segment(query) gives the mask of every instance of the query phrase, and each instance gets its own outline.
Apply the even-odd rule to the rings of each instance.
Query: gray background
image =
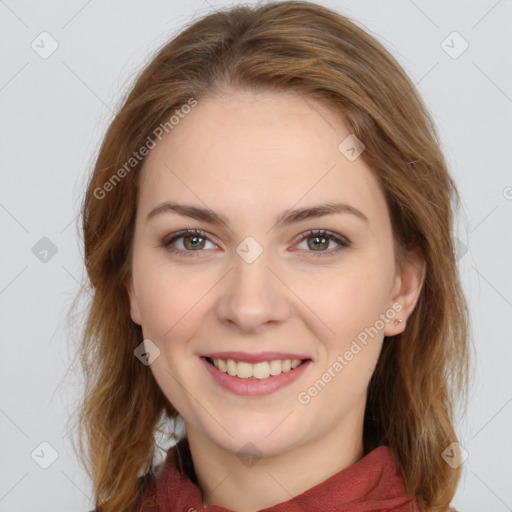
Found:
[[[66,314],[85,277],[76,219],[82,194],[102,136],[134,74],[146,63],[154,51],[190,19],[231,3],[211,0],[169,1],[32,1],[0,0],[0,93],[2,153],[0,199],[1,250],[0,281],[0,307],[2,334],[0,365],[0,512],[91,510],[90,485],[70,444],[69,419],[79,399],[80,377],[69,369],[78,343],[81,317],[73,331],[66,328]],[[395,55],[418,86],[438,126],[444,151],[463,198],[457,230],[461,274],[470,303],[474,349],[476,356],[468,412],[458,423],[462,446],[469,454],[454,505],[463,512],[512,510],[511,461],[512,390],[510,321],[512,309],[511,239],[512,175],[510,171],[512,135],[512,0],[451,1],[397,0],[337,1],[320,2],[361,23]],[[59,47],[48,57],[53,39]]]

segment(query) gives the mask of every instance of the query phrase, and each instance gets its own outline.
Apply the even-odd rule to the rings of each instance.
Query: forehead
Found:
[[[202,200],[208,204],[234,208],[275,206],[275,210],[292,207],[300,200],[301,206],[320,201],[350,201],[358,208],[385,207],[384,198],[373,172],[361,158],[351,161],[338,146],[351,134],[350,130],[328,105],[295,93],[255,92],[235,92],[203,99],[151,150],[145,161],[140,180],[140,200],[142,208],[147,209],[159,202],[182,198]]]

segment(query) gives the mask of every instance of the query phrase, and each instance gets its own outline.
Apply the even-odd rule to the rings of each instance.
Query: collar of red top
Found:
[[[415,498],[406,493],[403,480],[398,472],[391,449],[385,446],[378,446],[357,462],[295,497],[262,510],[266,512],[308,512],[317,510],[325,512],[418,512]],[[191,465],[185,463],[191,460],[188,443],[186,439],[179,442],[177,447],[169,449],[162,474],[154,482],[154,487],[150,490],[151,498],[144,510],[148,512],[201,512],[205,510],[209,512],[234,512],[229,509],[214,504],[204,508],[202,502],[202,496]],[[178,467],[177,454],[184,462],[183,471]]]

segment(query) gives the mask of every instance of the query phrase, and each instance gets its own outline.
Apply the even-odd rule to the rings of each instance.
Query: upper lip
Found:
[[[311,359],[308,356],[301,354],[277,352],[271,352],[249,353],[237,351],[228,351],[224,352],[219,352],[204,354],[201,356],[206,358],[227,360],[230,359],[237,361],[252,363],[275,360],[294,360],[298,359],[302,360]]]

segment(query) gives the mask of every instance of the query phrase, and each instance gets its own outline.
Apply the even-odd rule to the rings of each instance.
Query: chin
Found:
[[[288,428],[280,430],[280,426],[276,427],[280,422],[275,420],[258,426],[251,425],[246,422],[240,422],[239,424],[231,423],[229,431],[234,437],[231,437],[223,431],[221,436],[215,435],[209,438],[221,448],[234,454],[240,457],[252,456],[257,458],[278,456],[290,450],[298,442],[295,438],[298,432]]]

